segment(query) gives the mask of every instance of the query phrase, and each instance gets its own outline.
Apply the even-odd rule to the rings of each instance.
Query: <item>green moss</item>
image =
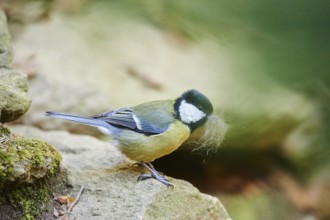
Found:
[[[10,134],[10,130],[8,128],[1,126],[0,127],[0,135],[4,137],[8,137]]]
[[[21,183],[27,182],[28,183],[54,173],[58,170],[61,159],[61,155],[50,145],[47,142],[36,139],[23,137],[10,134],[9,130],[3,127],[0,127],[0,188],[2,188],[6,183],[15,181]]]
[[[28,185],[22,185],[17,188],[9,190],[1,190],[0,205],[9,204],[14,207],[17,212],[17,218],[22,219],[35,219],[39,217],[43,211],[49,199],[51,198],[49,188],[47,184],[47,180],[43,180],[36,183]]]

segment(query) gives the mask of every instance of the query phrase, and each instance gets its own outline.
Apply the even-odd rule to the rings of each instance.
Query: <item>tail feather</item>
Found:
[[[87,125],[97,127],[101,127],[108,128],[112,126],[103,121],[96,119],[88,117],[77,116],[64,113],[56,112],[52,112],[48,111],[50,112],[46,112],[46,116],[57,118],[58,118],[71,121],[76,122]]]

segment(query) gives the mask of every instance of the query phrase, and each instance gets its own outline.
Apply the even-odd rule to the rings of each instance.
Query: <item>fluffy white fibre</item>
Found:
[[[218,150],[219,149],[224,139],[228,126],[221,117],[220,117],[216,115],[211,115],[210,117],[209,115],[207,122],[201,127],[197,129],[192,133],[190,137],[185,143],[187,145],[192,146],[194,151],[197,150],[205,150],[208,152],[207,153]]]

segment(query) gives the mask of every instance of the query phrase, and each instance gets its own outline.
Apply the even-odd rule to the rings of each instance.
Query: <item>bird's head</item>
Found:
[[[179,119],[180,120],[190,128],[191,132],[192,132],[196,129],[204,124],[207,120],[208,116],[212,114],[213,112],[213,108],[212,104],[208,98],[197,90],[188,90],[175,100],[174,108],[176,114]]]

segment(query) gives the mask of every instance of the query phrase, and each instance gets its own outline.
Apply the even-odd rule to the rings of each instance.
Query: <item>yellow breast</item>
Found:
[[[151,162],[154,160],[170,153],[177,149],[184,141],[188,139],[190,132],[188,126],[179,121],[175,121],[165,132],[157,135],[153,135],[149,136],[139,133],[128,130],[123,131],[120,137],[120,142],[119,149],[128,157],[133,160],[147,162]]]

